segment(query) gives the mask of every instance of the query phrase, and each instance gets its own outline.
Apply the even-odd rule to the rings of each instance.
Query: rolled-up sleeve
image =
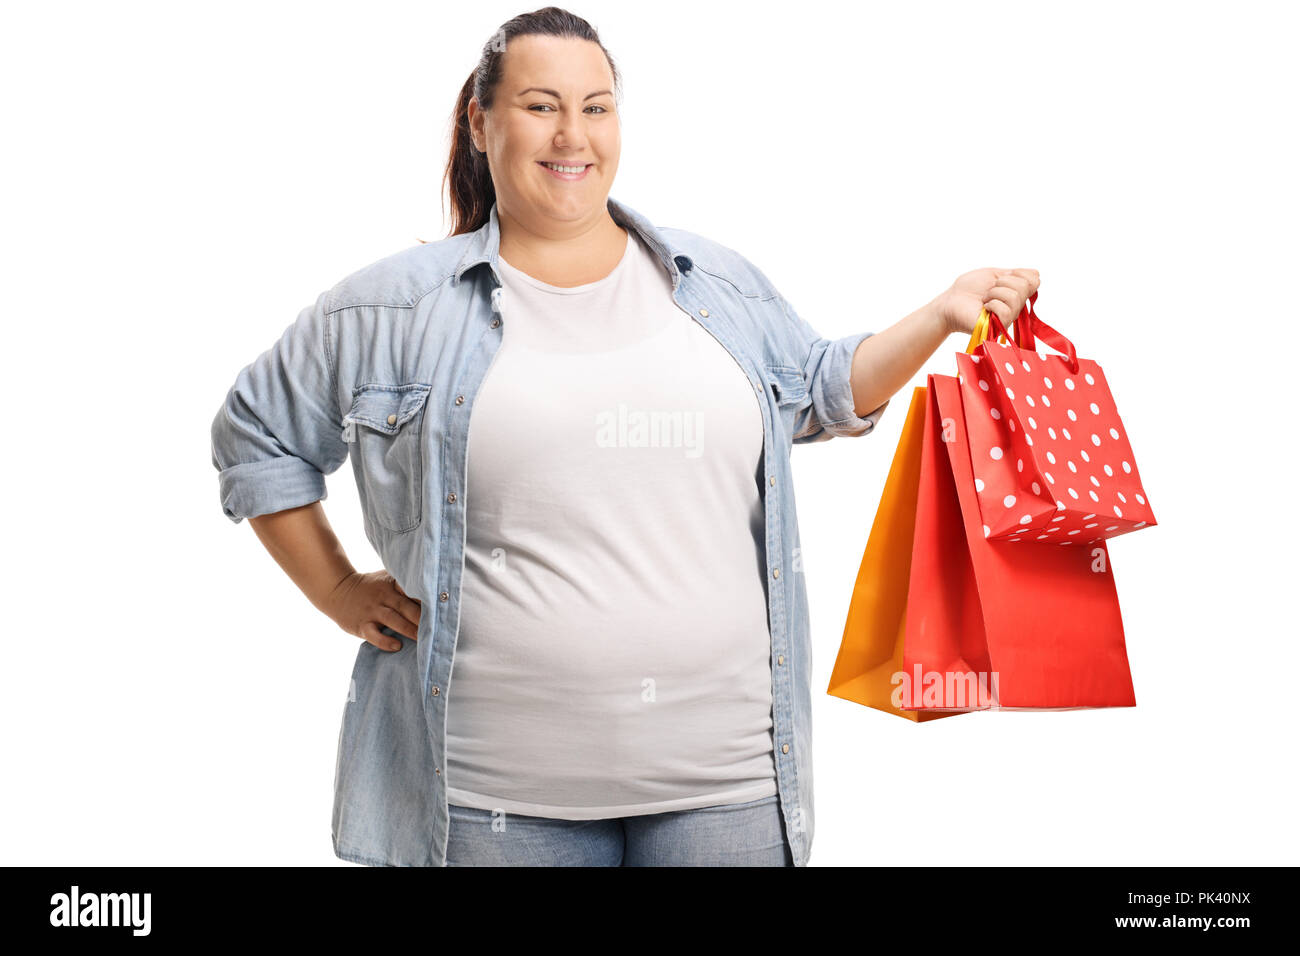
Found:
[[[853,356],[859,344],[875,332],[857,333],[837,339],[824,338],[803,320],[783,297],[779,297],[780,304],[805,353],[802,366],[811,401],[797,413],[792,441],[796,443],[811,443],[829,440],[833,437],[854,437],[871,434],[892,399],[887,400],[863,417],[856,414],[851,382]]]
[[[278,341],[239,372],[211,426],[211,459],[218,473],[222,511],[234,522],[309,504],[326,497],[325,475],[337,470],[347,458],[348,448],[342,437],[342,423],[336,395],[336,368],[325,292],[283,332]]]

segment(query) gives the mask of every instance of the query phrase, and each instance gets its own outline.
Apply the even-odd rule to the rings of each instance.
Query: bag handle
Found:
[[[1013,323],[1018,335],[1013,343],[1015,348],[1034,350],[1035,336],[1058,351],[1064,353],[1067,366],[1072,374],[1078,374],[1079,365],[1075,347],[1071,341],[1041,320],[1032,309],[1038,294],[1036,290],[1025,304],[1020,315]],[[1012,339],[996,314],[983,309],[975,327],[967,352],[971,352],[988,337]]]

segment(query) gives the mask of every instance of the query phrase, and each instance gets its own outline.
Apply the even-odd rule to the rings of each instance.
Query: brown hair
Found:
[[[558,7],[550,6],[516,16],[501,25],[483,47],[479,62],[462,87],[452,118],[452,142],[443,182],[452,205],[452,227],[449,237],[476,230],[486,223],[496,196],[486,156],[475,148],[469,130],[468,105],[471,97],[477,97],[481,109],[490,109],[503,72],[503,58],[509,40],[519,36],[540,35],[577,38],[597,43],[605,55],[613,76],[616,102],[620,95],[620,77],[612,58],[587,20]]]

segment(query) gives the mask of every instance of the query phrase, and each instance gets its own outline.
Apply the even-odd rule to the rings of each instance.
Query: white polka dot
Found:
[[[1044,377],[1043,381],[1044,381],[1045,386],[1049,389],[1053,388],[1053,384],[1049,377]]]
[[[1056,464],[1056,458],[1053,452],[1049,450],[1045,454],[1047,461],[1052,464]]]
[[[980,389],[986,392],[989,391],[989,386],[986,380],[980,379],[978,383]]]
[[[1090,436],[1092,441],[1095,446],[1100,446],[1101,442],[1100,437],[1094,433]]]
[[[1116,530],[1120,527],[1118,526],[1110,526],[1105,529],[1107,531],[1111,531]]]
[[[977,477],[975,480],[975,485],[977,492],[981,492],[985,489],[985,484],[983,480]]]
[[[1072,460],[1067,460],[1067,466],[1072,472],[1077,473],[1078,470],[1077,467]]]
[[[1075,386],[1073,380],[1068,377],[1064,379],[1066,386],[1068,390],[1074,390]]]
[[[1066,510],[1066,504],[1062,501],[1058,500],[1057,503],[1058,510],[1062,511]]]
[[[1089,407],[1093,414],[1099,414],[1099,406],[1095,403],[1090,403]]]
[[[1109,429],[1109,433],[1112,438],[1118,440],[1120,436],[1118,430],[1113,427]]]
[[[963,377],[960,373],[957,377],[959,382],[959,384],[964,384],[964,379]]]
[[[1003,451],[1000,447],[994,446],[990,450],[989,454],[992,459],[997,460],[1002,459]]]
[[[1067,415],[1071,421],[1077,421],[1077,416],[1073,409],[1067,409]]]
[[[1066,519],[1066,515],[1058,515],[1051,519],[1054,522],[1062,521]],[[1059,507],[1062,509],[1064,508],[1064,503],[1058,502]],[[1059,530],[1054,528],[1049,530]]]
[[[1034,481],[1035,482],[1031,482],[1031,488],[1033,492],[1036,496],[1041,494],[1041,487],[1038,482]]]
[[[1010,418],[1012,419],[1008,419],[1008,424],[1010,431],[1014,432],[1016,429],[1016,422],[1014,418]]]
[[[1032,447],[1034,443],[1032,438],[1033,437],[1026,433],[1024,437],[1027,444]]]
[[[1141,522],[1137,522],[1134,526],[1135,529],[1143,526],[1147,523],[1144,521],[1139,521]]]
[[[1014,393],[1010,388],[1006,388],[1005,391],[1008,398],[1012,400],[1015,398]]]
[[[1084,525],[1085,529],[1090,528],[1096,527],[1098,523],[1094,522]]]
[[[1079,496],[1078,493],[1072,488],[1067,488],[1068,493],[1074,498],[1078,500]]]
[[[1032,372],[1032,368],[1027,361],[1022,359],[1021,363],[1023,368],[1028,372]]]
[[[1023,472],[1023,460],[1019,458],[1017,460],[1017,472]]]
[[[1049,483],[1055,483],[1055,479],[1050,473],[1045,471],[1044,476]]]
[[[1019,519],[1019,523],[1023,525],[1031,523],[1032,519],[1032,515],[1026,514]]]
[[[972,354],[971,356],[972,362],[977,363],[981,360],[981,356],[977,354]]]
[[[1051,439],[1056,440],[1056,434],[1055,429],[1050,426],[1048,428],[1048,434]]]
[[[990,412],[991,416],[994,420],[1001,420],[1001,415],[1000,411],[996,408],[990,408]]]
[[[1034,399],[1030,395],[1026,394],[1025,399],[1026,403],[1031,407],[1035,407]]]
[[[1072,535],[1080,533],[1080,529],[1072,529],[1067,532],[1068,535]]]
[[[1119,506],[1114,506],[1113,510],[1114,510],[1117,516],[1122,517],[1122,512]]]
[[[1127,503],[1127,500],[1122,492],[1117,491],[1116,493],[1118,498],[1120,499],[1121,503]]]
[[[1071,435],[1067,428],[1063,427],[1061,431],[1066,440],[1071,440]]]
[[[1139,493],[1135,493],[1135,498],[1139,504],[1145,505],[1146,503],[1145,498]]]
[[[1089,455],[1086,450],[1080,449],[1080,455],[1082,459],[1086,462],[1090,461]]]
[[[1016,496],[1012,494],[1007,494],[1009,495],[1004,496],[1003,501],[1004,506],[1008,508],[1012,507],[1015,503],[1016,499]]]
[[[1046,534],[1041,534],[1037,536],[1037,540],[1043,540],[1043,539],[1048,537],[1048,535]]]
[[[1089,496],[1095,501],[1099,503],[1100,499],[1095,491],[1089,490]]]
[[[1089,514],[1084,516],[1082,520],[1086,521],[1096,516],[1095,512],[1094,514]]]
[[[1132,469],[1130,465],[1126,460],[1122,460],[1121,464],[1125,473],[1130,473]]]
[[[1027,419],[1028,423],[1030,424],[1032,428],[1037,429],[1037,424],[1035,419],[1031,415]]]
[[[1113,470],[1108,464],[1103,465],[1103,469],[1108,477],[1113,477]]]
[[[1099,480],[1094,476],[1089,476],[1089,480],[1091,481],[1094,486],[1099,487],[1101,486]]]
[[[991,530],[989,526],[983,525],[983,534],[986,539],[989,535]]]
[[[1015,370],[1013,366],[1012,366],[1010,362],[1005,362],[1004,366],[1009,374],[1014,374]]]
[[[1085,373],[1084,378],[1086,382],[1090,385],[1094,385],[1095,381],[1090,373]]]
[[[1045,394],[1040,396],[1042,402],[1045,407],[1050,407],[1050,400]]]

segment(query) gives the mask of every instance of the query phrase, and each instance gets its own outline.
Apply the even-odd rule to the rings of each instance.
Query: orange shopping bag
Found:
[[[928,402],[927,388],[916,387],[912,399],[857,576],[840,647],[827,693],[918,722],[948,715],[952,713],[908,711],[900,707],[901,684],[893,677],[902,671],[909,583],[920,474],[922,445]]]

